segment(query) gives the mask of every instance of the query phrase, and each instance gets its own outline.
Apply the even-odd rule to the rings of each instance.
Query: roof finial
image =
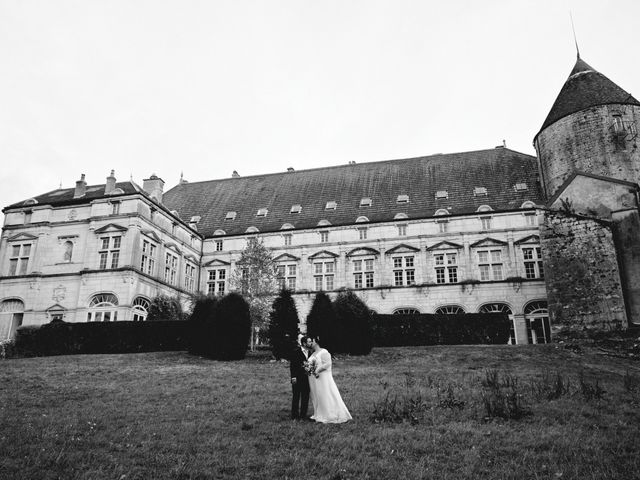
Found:
[[[572,16],[572,12],[570,10],[570,17],[572,28],[574,39],[576,50],[577,55],[577,59],[580,59],[580,55],[579,48],[576,35],[575,28]]]

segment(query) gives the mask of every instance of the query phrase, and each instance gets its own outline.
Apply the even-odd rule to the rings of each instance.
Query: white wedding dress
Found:
[[[314,413],[311,419],[323,423],[343,423],[353,419],[348,410],[341,397],[332,375],[331,368],[332,363],[330,353],[325,349],[321,349],[309,357],[309,361],[314,361],[316,365],[316,370],[318,372],[318,378],[312,375],[309,378],[310,392]]]

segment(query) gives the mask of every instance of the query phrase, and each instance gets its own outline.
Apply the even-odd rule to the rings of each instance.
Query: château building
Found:
[[[229,279],[249,237],[259,237],[276,258],[279,284],[292,290],[302,320],[306,317],[316,292],[352,289],[377,313],[419,313],[507,312],[513,320],[512,343],[546,343],[554,335],[626,327],[629,322],[640,322],[640,223],[638,215],[639,154],[636,144],[640,102],[579,58],[534,141],[537,158],[502,147],[478,151],[364,163],[245,176],[234,173],[230,178],[179,184],[165,192],[163,179],[151,174],[141,187],[132,181],[117,182],[113,170],[104,183],[88,186],[83,174],[75,187],[51,191],[6,207],[0,249],[0,339],[11,337],[18,326],[62,319],[69,322],[144,320],[150,299],[160,294],[178,295],[185,304],[196,291],[219,295],[230,291]]]

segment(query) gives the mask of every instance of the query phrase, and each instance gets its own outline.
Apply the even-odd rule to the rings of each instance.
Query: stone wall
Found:
[[[625,301],[627,317],[630,323],[640,324],[640,217],[637,210],[629,210],[614,213],[612,226],[618,254],[619,264]]]
[[[540,227],[540,236],[543,255],[550,320],[553,340],[557,341],[566,337],[581,337],[590,332],[615,330],[628,327],[613,236],[608,224],[587,218],[554,211],[547,211]]]

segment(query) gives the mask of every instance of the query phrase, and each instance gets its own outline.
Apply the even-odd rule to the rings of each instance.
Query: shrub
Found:
[[[321,345],[332,353],[337,351],[340,344],[340,339],[341,333],[335,312],[331,301],[327,294],[323,292],[318,292],[315,298],[307,318],[307,335],[318,338]]]
[[[554,400],[571,393],[571,383],[569,379],[564,377],[560,372],[556,372],[553,377],[548,370],[544,370],[539,380],[533,380],[531,383],[531,388],[533,396],[537,398],[543,398],[547,400]]]
[[[349,353],[355,355],[366,355],[370,353],[373,345],[373,341],[371,325],[371,311],[363,301],[355,294],[352,291],[348,290],[339,293],[333,304],[337,320],[341,330],[339,339],[340,341],[337,346],[338,351]]]
[[[189,353],[197,355],[205,355],[207,351],[208,346],[212,341],[212,330],[215,318],[218,300],[215,296],[200,295],[193,298],[193,307],[191,315],[189,316],[187,329],[188,333],[187,337]]]
[[[151,300],[147,317],[147,321],[173,321],[184,320],[184,312],[179,298],[165,295],[159,295]]]
[[[292,340],[296,339],[299,330],[298,326],[299,322],[298,313],[290,291],[283,289],[273,303],[269,318],[268,336],[272,349],[272,353],[276,359],[289,358]]]
[[[373,342],[374,346],[398,346],[474,344],[507,344],[511,323],[507,315],[502,313],[475,313],[455,315],[416,314],[400,315],[387,315],[375,314],[372,318]]]
[[[605,390],[600,386],[598,378],[592,383],[586,379],[583,371],[579,371],[578,381],[580,389],[580,392],[586,401],[595,400],[601,400],[605,392]]]
[[[44,324],[40,326],[24,326],[18,328],[15,343],[15,354],[21,356],[37,356],[104,353],[133,353],[155,351],[164,351],[183,350],[186,345],[186,321],[147,322],[119,321],[111,322],[69,323],[65,322]]]
[[[242,296],[236,293],[229,293],[218,302],[211,326],[211,341],[205,355],[218,360],[238,360],[244,358],[249,345],[251,330],[251,322],[249,306]]]

